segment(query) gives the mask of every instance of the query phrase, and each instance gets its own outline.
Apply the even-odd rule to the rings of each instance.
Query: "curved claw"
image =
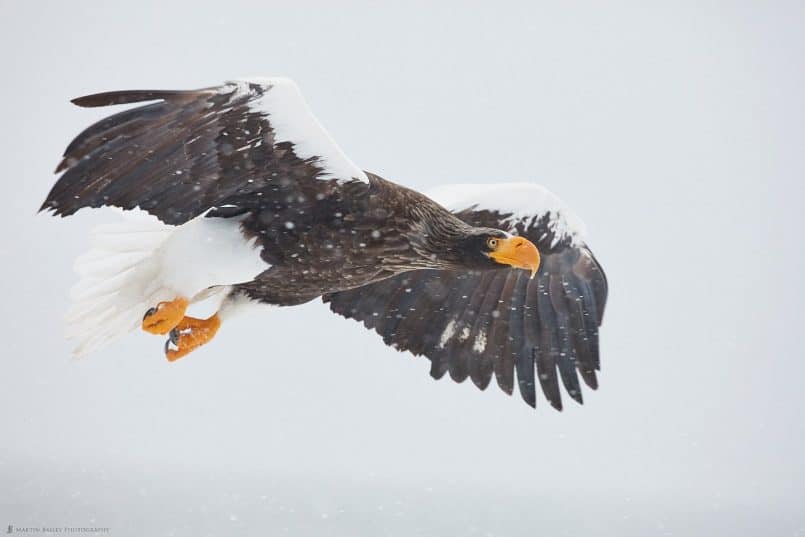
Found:
[[[173,300],[168,302],[161,302],[147,311],[142,322],[142,329],[147,332],[154,334],[161,335],[167,334],[180,323],[189,304],[188,300],[182,297],[178,297]]]
[[[199,319],[190,317],[186,317],[174,328],[169,333],[169,337],[165,344],[165,352],[166,356],[169,361],[174,361],[186,355],[194,350],[210,341],[215,335],[220,327],[221,321],[217,313],[207,319]]]

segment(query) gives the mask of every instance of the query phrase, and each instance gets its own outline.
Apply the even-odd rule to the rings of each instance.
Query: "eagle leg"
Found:
[[[211,341],[220,327],[221,323],[219,315],[217,313],[207,319],[199,319],[191,317],[184,317],[174,329],[170,331],[170,335],[168,340],[165,345],[165,352],[166,356],[169,361],[174,361],[188,354],[197,348]]]
[[[157,306],[148,310],[145,315],[142,322],[142,329],[147,332],[158,335],[168,334],[172,330],[181,322],[183,318],[189,303],[187,298],[179,297],[171,301],[158,303]]]

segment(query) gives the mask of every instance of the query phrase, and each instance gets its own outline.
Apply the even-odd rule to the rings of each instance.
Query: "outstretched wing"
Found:
[[[527,184],[499,185],[453,185],[428,193],[433,199],[454,211],[457,216],[471,225],[500,228],[525,237],[536,244],[541,253],[542,262],[537,276],[530,280],[527,271],[506,269],[477,272],[458,272],[433,270],[413,271],[353,290],[331,294],[324,297],[334,312],[359,321],[382,336],[386,344],[431,359],[431,376],[438,379],[448,372],[455,381],[462,382],[469,376],[479,388],[485,389],[494,374],[499,386],[510,395],[514,390],[515,374],[523,400],[535,407],[537,382],[552,406],[561,410],[560,379],[570,397],[581,404],[582,394],[577,372],[591,389],[597,388],[596,371],[600,369],[598,335],[607,295],[607,283],[603,270],[583,240],[583,224],[551,193],[539,186]],[[510,200],[519,200],[520,206],[512,208]]]
[[[86,96],[72,101],[79,106],[92,107],[154,101],[110,116],[87,128],[69,145],[56,171],[63,173],[41,207],[60,215],[69,215],[84,207],[116,206],[126,209],[139,207],[169,224],[181,224],[214,207],[233,206],[237,208],[284,206],[290,200],[301,205],[306,200],[320,200],[336,193],[343,183],[369,183],[366,175],[345,156],[312,114],[295,84],[288,79],[274,78],[230,82],[219,87],[188,91],[119,91]]]

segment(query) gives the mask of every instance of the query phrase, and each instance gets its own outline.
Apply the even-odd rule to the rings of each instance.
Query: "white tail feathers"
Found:
[[[170,289],[163,287],[161,280],[161,247],[168,239],[176,228],[162,223],[155,218],[138,211],[124,212],[125,221],[115,224],[101,226],[92,231],[92,249],[77,259],[74,266],[81,279],[71,290],[72,307],[68,314],[68,337],[76,340],[77,345],[72,353],[76,356],[80,356],[98,348],[138,328],[145,312],[160,301],[174,298]]]
[[[73,305],[68,315],[68,337],[77,341],[74,356],[84,355],[140,327],[145,311],[162,301],[169,301],[180,296],[193,302],[213,298],[222,301],[231,289],[230,285],[250,281],[269,267],[262,259],[255,239],[247,239],[240,230],[240,218],[208,218],[200,216],[180,226],[170,226],[140,210],[122,212],[125,220],[116,224],[101,226],[92,232],[92,249],[75,261],[75,269],[81,278],[71,291]]]

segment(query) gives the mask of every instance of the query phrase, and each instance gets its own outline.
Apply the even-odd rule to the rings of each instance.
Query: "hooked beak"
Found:
[[[536,274],[540,264],[540,256],[537,248],[532,242],[522,237],[516,236],[509,238],[500,240],[497,249],[487,255],[499,263],[509,265],[513,267],[532,271],[530,277],[533,279]]]

